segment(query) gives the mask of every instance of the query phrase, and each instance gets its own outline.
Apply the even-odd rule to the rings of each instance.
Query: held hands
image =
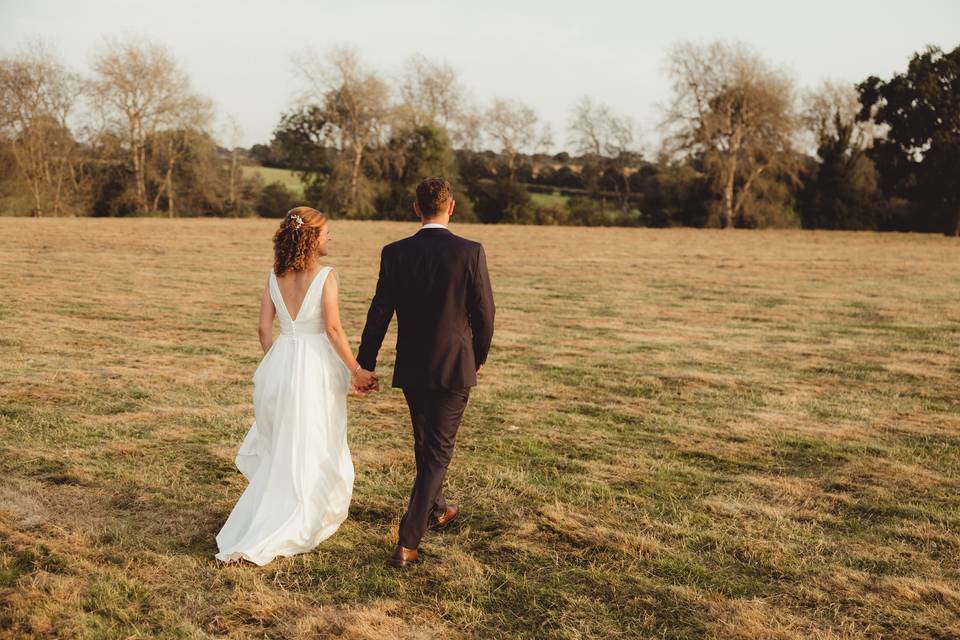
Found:
[[[357,368],[352,375],[351,380],[352,384],[351,392],[360,396],[365,396],[375,391],[379,391],[379,381],[377,375],[370,371],[361,368]]]

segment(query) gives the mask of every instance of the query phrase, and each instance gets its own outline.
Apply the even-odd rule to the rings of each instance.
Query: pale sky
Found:
[[[790,71],[800,87],[814,86],[824,79],[855,83],[873,74],[883,77],[905,70],[910,56],[930,43],[949,51],[960,44],[960,3],[956,0],[836,0],[776,1],[734,0],[666,0],[659,2],[596,0],[513,1],[489,0],[485,2],[398,1],[204,0],[0,0],[0,56],[9,54],[31,39],[45,39],[77,71],[89,73],[94,53],[107,37],[144,37],[166,45],[189,73],[195,88],[214,102],[220,124],[231,114],[244,130],[240,144],[267,143],[282,112],[289,108],[297,92],[292,56],[309,48],[321,53],[342,45],[355,47],[369,66],[389,77],[396,74],[403,60],[416,52],[452,66],[477,103],[485,107],[495,97],[521,99],[554,129],[555,150],[567,148],[567,126],[572,106],[584,95],[609,104],[614,111],[631,116],[645,134],[646,151],[653,151],[660,105],[668,101],[668,84],[663,69],[668,47],[682,39],[704,42],[716,39],[745,41],[772,64]]]

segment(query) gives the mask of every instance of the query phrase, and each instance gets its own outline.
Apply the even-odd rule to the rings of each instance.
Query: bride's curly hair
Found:
[[[274,272],[278,277],[290,270],[296,271],[304,269],[317,253],[320,235],[328,220],[322,213],[310,207],[300,206],[290,210],[283,220],[274,237]]]

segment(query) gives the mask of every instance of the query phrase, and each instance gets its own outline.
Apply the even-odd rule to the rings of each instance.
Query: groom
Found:
[[[383,247],[376,291],[368,312],[357,359],[364,370],[375,371],[377,356],[394,311],[399,324],[392,386],[402,388],[410,413],[413,428],[416,474],[407,509],[399,524],[399,541],[388,563],[402,568],[421,561],[417,549],[426,529],[444,530],[458,515],[459,507],[443,499],[442,484],[453,453],[456,435],[470,392],[487,357],[492,338],[495,308],[483,245],[452,234],[448,228],[455,204],[448,181],[432,176],[419,183],[413,208],[423,225],[416,234]]]

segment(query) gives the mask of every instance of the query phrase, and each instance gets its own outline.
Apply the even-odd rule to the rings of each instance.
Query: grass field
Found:
[[[464,508],[456,529],[424,539],[427,563],[401,575],[385,566],[412,477],[411,441],[402,396],[396,389],[350,403],[350,444],[357,472],[350,517],[335,535],[312,552],[264,566],[216,563],[214,537],[245,485],[232,459],[252,418],[250,378],[260,358],[255,326],[275,222],[260,220],[0,219],[0,637],[127,638],[746,638],[813,639],[960,638],[960,244],[942,236],[819,232],[608,229],[459,226],[455,230],[485,243],[498,307],[494,348],[467,411],[448,479],[448,496]],[[410,224],[334,221],[331,263],[341,272],[343,318],[355,346],[375,281],[379,246],[414,231]],[[393,355],[392,329],[380,373],[389,378]]]
[[[257,166],[242,166],[241,170],[244,177],[249,178],[255,175],[259,175],[263,181],[264,185],[277,182],[282,184],[297,196],[302,196],[303,190],[303,184],[298,176],[297,172],[285,169]]]

